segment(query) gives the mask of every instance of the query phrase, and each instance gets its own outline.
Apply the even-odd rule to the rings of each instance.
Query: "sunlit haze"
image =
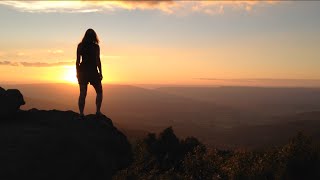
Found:
[[[206,85],[310,86],[320,86],[320,48],[320,2],[260,1],[121,1],[75,1],[0,1],[1,40],[0,45],[0,83],[68,83],[77,84],[75,65],[77,45],[81,40],[86,30],[91,27],[96,31],[100,39],[101,57],[104,78],[102,83],[147,84]]]

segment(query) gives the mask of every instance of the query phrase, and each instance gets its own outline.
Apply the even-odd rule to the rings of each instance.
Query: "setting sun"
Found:
[[[75,85],[78,81],[77,80],[76,74],[76,70],[74,66],[65,66],[64,69],[65,72],[63,76],[63,80],[69,83],[74,83]]]

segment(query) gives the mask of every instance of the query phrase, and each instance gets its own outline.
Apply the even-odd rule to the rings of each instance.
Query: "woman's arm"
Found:
[[[101,80],[102,80],[103,76],[102,75],[102,70],[100,56],[100,48],[98,45],[97,52],[96,63],[98,68]]]
[[[80,65],[80,43],[77,48],[76,62],[76,66],[77,72],[78,72]]]

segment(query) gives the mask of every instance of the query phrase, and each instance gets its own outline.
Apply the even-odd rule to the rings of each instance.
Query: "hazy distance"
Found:
[[[112,85],[104,84],[104,98],[102,108],[102,112],[112,119],[116,125],[120,128],[133,140],[144,135],[148,132],[158,132],[169,126],[173,127],[177,134],[181,136],[195,136],[208,145],[231,148],[239,146],[251,148],[284,142],[298,131],[304,131],[308,134],[320,137],[318,129],[320,114],[320,88],[247,87],[226,86],[218,87],[182,86],[144,88],[130,85]],[[10,85],[2,85],[4,89],[13,88],[20,89],[27,103],[22,108],[27,110],[33,108],[51,110],[49,109],[68,110],[78,112],[77,101],[79,91],[77,85],[67,84],[26,84]],[[89,86],[85,110],[86,114],[95,112],[95,94],[93,88]]]

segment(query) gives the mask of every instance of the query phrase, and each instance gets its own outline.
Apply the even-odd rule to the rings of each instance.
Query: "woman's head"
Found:
[[[92,29],[91,28],[87,30],[82,40],[82,43],[94,43],[98,44],[99,42],[98,36],[97,36],[96,32]]]

